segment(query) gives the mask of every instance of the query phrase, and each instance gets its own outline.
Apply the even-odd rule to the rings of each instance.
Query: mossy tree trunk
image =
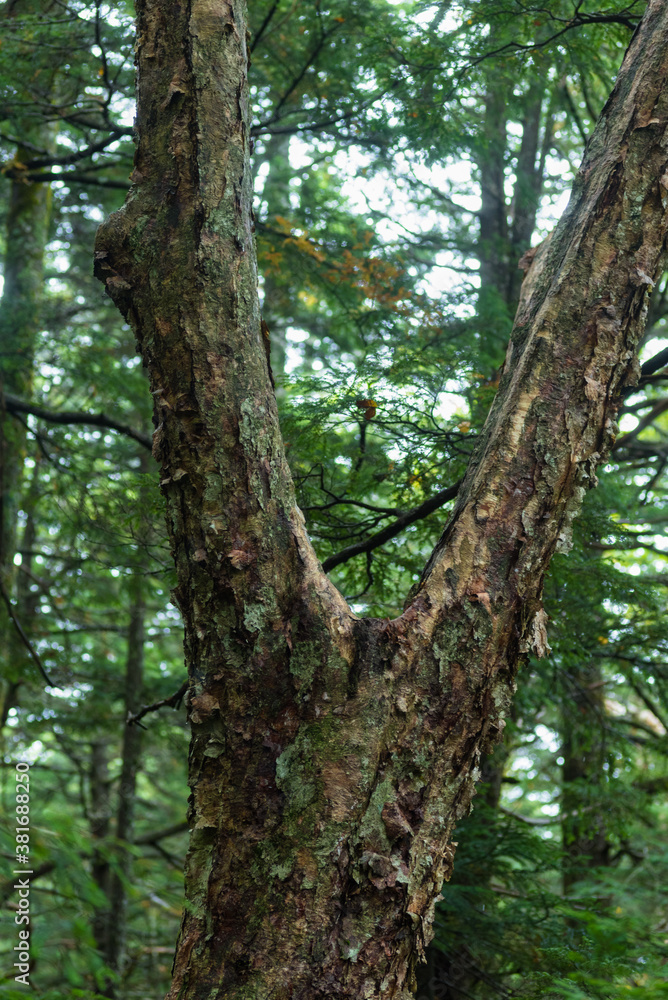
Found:
[[[162,0],[138,0],[138,144],[132,190],[123,209],[102,225],[96,247],[97,273],[135,329],[157,403],[155,444],[176,566],[189,674],[191,844],[186,869],[187,902],[175,962],[171,999],[217,997],[221,1000],[407,997],[430,930],[434,901],[452,867],[452,825],[469,809],[481,752],[498,738],[523,650],[547,648],[541,584],[553,551],[569,545],[570,524],[611,441],[620,391],[635,374],[635,346],[642,330],[648,291],[661,266],[666,229],[668,9],[661,0],[651,0],[585,158],[566,215],[525,281],[502,382],[451,519],[405,612],[396,621],[358,620],[323,573],[306,535],[283,452],[258,315],[251,209],[245,9],[241,0],[197,0],[178,6]]]

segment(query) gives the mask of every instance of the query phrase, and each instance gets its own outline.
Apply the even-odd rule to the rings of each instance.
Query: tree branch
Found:
[[[338,553],[329,557],[323,561],[322,566],[326,572],[362,553],[369,553],[397,535],[407,527],[415,522],[424,518],[450,500],[456,498],[462,480],[439,492],[420,505],[404,513],[393,522],[365,540],[346,547]]]
[[[534,826],[548,826],[562,822],[560,816],[550,817],[530,817],[517,813],[512,810],[502,806],[498,806],[499,811],[505,815],[529,825]]]
[[[666,348],[644,363],[641,368],[641,378],[644,378],[655,373],[661,368],[668,364],[668,348]]]
[[[97,414],[74,411],[55,411],[23,401],[11,395],[4,395],[4,404],[7,412],[13,414],[26,413],[51,423],[68,425],[75,424],[101,427],[115,431],[136,441],[150,451],[152,447],[152,439],[146,435],[101,413]]]
[[[159,841],[184,832],[189,829],[189,823],[186,821],[181,821],[168,827],[155,831],[151,831],[134,838],[132,843],[137,846],[150,845],[157,843]]]
[[[76,183],[112,189],[128,191],[131,183],[124,181],[116,181],[109,179],[101,179],[90,177],[85,174],[72,171],[62,173],[52,172],[36,172],[21,170],[9,169],[5,171],[5,176],[11,179],[25,180],[40,183],[50,181],[62,181],[70,183]]]
[[[279,6],[280,0],[275,0],[257,31],[250,45],[250,52],[252,54],[262,37],[265,31]]]
[[[661,399],[652,407],[651,411],[640,420],[635,428],[617,439],[614,446],[614,450],[622,449],[626,447],[646,428],[653,423],[654,419],[663,413],[668,409],[668,399]]]
[[[173,695],[145,707],[135,714],[129,714],[127,720],[127,725],[140,724],[140,720],[147,714],[151,712],[156,711],[163,707],[178,707],[188,688],[188,681],[185,681],[179,689]]]
[[[90,145],[85,148],[69,154],[61,156],[45,156],[26,161],[24,164],[29,172],[38,168],[47,167],[58,165],[69,165],[90,157],[95,153],[103,151],[107,146],[116,141],[125,134],[121,131],[114,131],[108,136],[96,143]]]
[[[280,120],[280,111],[286,103],[291,95],[299,85],[310,68],[317,59],[327,40],[341,25],[336,23],[335,26],[328,31],[323,32],[321,36],[307,60],[300,70],[292,80],[276,106],[274,111],[272,117],[267,124],[271,125],[275,122]]]
[[[133,839],[132,843],[136,846],[155,846],[160,841],[169,837],[185,832],[189,829],[189,822],[182,821],[156,831],[150,831]],[[49,874],[57,868],[57,863],[51,860],[45,862],[34,870],[30,878],[31,883]],[[13,877],[0,884],[0,904],[5,903],[11,896],[14,891],[14,884],[17,878]]]
[[[474,59],[465,68],[465,72],[486,60],[503,54],[509,51],[514,52],[530,52],[545,48],[570,31],[589,24],[604,24],[615,23],[623,25],[630,31],[635,31],[638,25],[640,17],[636,20],[617,14],[595,14],[579,15],[572,18],[561,28],[549,37],[541,41],[524,44],[516,41],[509,42]]]
[[[20,638],[34,661],[47,684],[51,686],[55,686],[44,666],[38,654],[31,643],[15,613],[14,607],[2,581],[0,579],[0,594],[6,606],[10,618]]]

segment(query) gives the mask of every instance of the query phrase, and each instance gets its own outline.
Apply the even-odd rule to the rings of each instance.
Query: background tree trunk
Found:
[[[96,271],[136,331],[156,400],[156,445],[178,578],[177,596],[185,621],[192,732],[190,764],[192,838],[186,872],[187,902],[174,969],[172,998],[404,998],[414,986],[414,966],[429,938],[434,901],[452,866],[451,827],[469,808],[481,752],[495,743],[524,650],[547,651],[546,622],[540,600],[543,576],[555,548],[568,548],[571,522],[612,438],[620,390],[635,373],[634,350],[642,329],[647,292],[659,271],[664,245],[668,47],[668,11],[659,0],[650,3],[585,158],[569,208],[524,286],[501,386],[448,525],[403,616],[392,621],[358,620],[322,572],[306,536],[285,463],[259,322],[251,215],[244,4],[202,0],[177,8],[163,0],[138,2],[138,151],[129,201],[98,231]]]
[[[8,611],[7,602],[26,595],[27,587],[17,593],[17,572],[14,561],[17,545],[17,525],[22,493],[27,435],[26,424],[6,412],[3,399],[5,393],[29,400],[32,394],[35,341],[40,327],[44,260],[49,221],[49,186],[19,179],[12,180],[9,208],[6,221],[6,242],[3,291],[0,307],[0,581],[3,605],[0,615],[0,645],[2,649],[2,719],[6,718],[30,669],[28,652]],[[20,602],[12,612],[25,632],[28,610]],[[16,149],[15,161],[19,163],[30,155],[26,150]]]
[[[107,903],[98,915],[96,939],[107,966],[116,974],[122,975],[125,958],[127,915],[127,884],[131,882],[133,857],[130,846],[134,839],[134,819],[137,776],[141,762],[141,727],[125,723],[123,731],[121,753],[121,765],[116,806],[115,843],[107,845],[108,856],[105,870],[99,883],[107,897]],[[131,604],[129,616],[124,701],[127,716],[138,713],[142,700],[146,610],[144,590],[146,586],[144,566],[141,562],[134,570],[131,586]],[[118,995],[117,982],[110,979],[100,992],[111,999]]]
[[[610,848],[606,828],[604,803],[597,804],[596,788],[605,778],[604,764],[606,759],[605,730],[604,680],[599,664],[585,666],[569,679],[573,699],[563,714],[561,730],[563,763],[562,767],[563,783],[561,815],[563,844],[567,855],[563,872],[563,892],[567,897],[576,885],[594,869],[603,867],[610,862]]]

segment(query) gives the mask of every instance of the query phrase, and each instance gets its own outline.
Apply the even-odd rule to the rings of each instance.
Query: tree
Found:
[[[125,206],[99,229],[96,271],[135,330],[156,400],[154,451],[161,464],[190,679],[192,834],[186,876],[188,901],[175,962],[172,997],[407,996],[430,930],[434,901],[453,864],[452,826],[469,809],[480,753],[496,741],[511,697],[518,663],[530,646],[541,655],[548,647],[540,589],[551,555],[570,544],[571,523],[615,434],[614,418],[623,388],[637,377],[635,349],[662,259],[664,239],[667,11],[658,0],[650,2],[587,150],[568,208],[552,238],[537,254],[525,283],[499,390],[451,518],[402,616],[392,621],[358,620],[322,572],[305,533],[285,463],[258,313],[250,197],[246,33],[243,6],[200,2],[180,8],[152,1],[138,3],[138,142],[131,194]]]
[[[33,954],[40,956],[41,993],[62,995],[62,982],[109,996],[137,979],[137,966],[151,964],[154,976],[160,940],[152,914],[137,913],[136,894],[146,856],[161,849],[165,883],[150,882],[162,908],[168,910],[170,870],[176,907],[181,897],[173,872],[182,866],[163,847],[183,832],[182,809],[161,810],[166,797],[152,786],[152,808],[142,810],[135,825],[135,805],[154,762],[158,772],[169,772],[163,741],[156,759],[145,740],[140,758],[140,728],[125,728],[125,718],[147,701],[143,690],[160,671],[150,634],[167,598],[154,581],[164,534],[123,516],[130,479],[135,487],[132,503],[150,511],[147,467],[151,436],[136,429],[126,451],[123,436],[106,441],[89,433],[91,397],[113,408],[115,395],[126,403],[125,420],[139,428],[150,421],[143,375],[124,363],[133,356],[133,340],[90,272],[90,248],[98,221],[119,203],[132,162],[131,127],[119,123],[133,95],[131,15],[125,5],[36,2],[2,4],[3,39],[0,66],[1,141],[6,194],[1,206],[4,291],[0,303],[0,453],[1,531],[0,691],[4,765],[14,754],[19,711],[30,702],[34,724],[46,724],[45,737],[60,760],[44,763],[40,811],[47,824],[33,840],[37,892],[52,893],[58,907],[43,907],[52,927],[34,927]],[[77,701],[88,670],[106,689],[102,701],[93,696],[81,713]],[[116,587],[107,579],[97,588],[92,565],[120,556]],[[34,420],[39,411],[57,430],[43,435]],[[82,382],[77,353],[85,342],[87,375]],[[71,422],[83,418],[82,436],[74,443]],[[80,944],[56,959],[62,939]],[[69,590],[64,578],[78,579],[78,598]],[[101,415],[100,429],[120,424]],[[60,805],[51,813],[51,797],[55,789]],[[178,687],[166,677],[165,696]],[[11,888],[2,885],[2,900],[11,897]],[[67,605],[67,622],[55,620]],[[54,516],[49,537],[47,506]],[[69,243],[66,261],[57,255]],[[125,684],[117,666],[125,663]]]
[[[643,4],[617,0],[597,22],[593,0],[564,29],[564,2],[503,5],[475,0],[441,22],[412,1],[340,0],[333,26],[323,5],[279,6],[260,0],[252,7],[255,203],[263,319],[268,320],[281,423],[297,494],[315,550],[356,613],[394,619],[438,536],[493,398],[511,326],[518,257],[530,244],[512,245],[537,177],[544,177],[537,238],[544,236],[546,207],[577,172],[584,138],[598,117]],[[150,402],[131,333],[90,273],[90,249],[98,219],[120,204],[132,158],[113,145],[96,149],[99,131],[129,123],[131,87],[113,93],[114,74],[133,47],[133,27],[100,0],[84,6],[75,0],[54,17],[50,5],[23,6],[0,50],[5,206],[14,182],[28,195],[44,171],[38,166],[12,167],[24,122],[59,121],[54,148],[32,152],[67,168],[55,178],[32,393],[5,394],[7,419],[27,431],[24,483],[10,492],[21,510],[13,611],[53,683],[45,687],[36,661],[8,618],[19,655],[6,644],[0,674],[18,683],[6,704],[4,776],[20,753],[35,761],[35,987],[46,997],[60,998],[65,980],[78,990],[129,997],[167,989],[168,960],[180,915],[185,711],[176,710],[183,672],[179,617],[167,604],[171,562],[155,473],[141,474]],[[489,999],[508,989],[529,996],[628,996],[636,985],[645,1000],[663,988],[660,900],[641,885],[662,886],[662,722],[665,712],[662,558],[657,552],[663,493],[662,345],[665,275],[653,292],[645,336],[641,386],[625,397],[623,433],[574,527],[574,550],[552,561],[545,588],[552,654],[527,663],[498,754],[484,760],[473,814],[457,824],[455,869],[436,911],[432,962],[418,967],[418,996],[430,980],[429,1000]],[[144,684],[131,667],[138,596],[147,598]],[[505,205],[490,203],[485,241],[470,199],[482,185],[498,191],[503,163]],[[124,720],[140,705],[146,731],[138,762]],[[448,251],[459,275],[452,290],[430,284]],[[485,112],[491,82],[507,126],[499,130]],[[52,106],[48,88],[51,69],[74,107]],[[468,178],[449,181],[439,164],[474,162]],[[79,119],[104,101],[113,116],[79,128]],[[595,820],[604,815],[605,851],[591,852]],[[558,765],[570,757],[583,774],[562,784]],[[15,270],[28,244],[16,243],[5,270]],[[124,898],[127,890],[127,960],[121,962]],[[8,820],[0,826],[3,850],[10,851],[13,831]],[[283,333],[289,344],[287,375],[281,380]],[[5,780],[3,803],[10,818],[12,787]],[[547,79],[541,113],[532,100]],[[486,289],[474,286],[488,262]],[[456,412],[442,401],[455,388]],[[0,890],[12,907],[11,879]],[[586,675],[601,665],[601,686]],[[569,857],[559,851],[576,834]]]

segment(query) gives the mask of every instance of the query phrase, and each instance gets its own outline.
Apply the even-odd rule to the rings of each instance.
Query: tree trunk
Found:
[[[290,138],[289,134],[279,133],[268,138],[265,147],[264,156],[261,162],[269,164],[269,170],[264,184],[262,198],[267,207],[266,218],[269,225],[276,227],[276,216],[291,217],[289,180],[291,175],[290,171],[289,156]],[[282,283],[272,267],[265,273],[262,304],[262,316],[268,326],[270,333],[270,359],[272,370],[277,386],[277,397],[283,390],[280,381],[285,373],[287,353],[287,341],[286,334],[289,323],[285,318],[286,310],[285,305],[290,291]]]
[[[6,224],[6,247],[3,271],[4,279],[3,293],[0,302],[0,390],[28,400],[32,394],[34,349],[41,317],[44,254],[47,238],[50,194],[48,185],[15,179],[10,182],[10,193]],[[0,411],[0,467],[2,474],[1,486],[0,563],[4,585],[9,588],[13,572],[19,491],[25,457],[26,430],[24,425],[4,412],[4,405]],[[18,165],[32,155],[28,150],[18,148],[14,160]]]
[[[40,453],[36,452],[34,458],[35,465],[30,482],[26,484],[21,499],[21,506],[26,518],[20,541],[20,549],[22,553],[20,566],[17,570],[13,590],[15,605],[14,613],[28,642],[32,642],[39,599],[37,592],[31,591],[33,563],[33,555],[36,545],[37,530],[35,510],[39,497],[39,475]],[[34,665],[30,651],[15,627],[10,628],[3,651],[6,659],[0,684],[0,737],[4,739],[4,731],[11,711],[18,702],[21,687],[31,675]]]
[[[610,862],[610,846],[607,835],[605,812],[600,786],[605,777],[604,766],[608,754],[605,742],[605,710],[602,671],[597,663],[582,668],[569,677],[569,703],[564,709],[561,722],[562,754],[564,761],[562,768],[562,799],[561,808],[563,845],[566,853],[562,877],[564,895],[568,896],[581,880]]]
[[[106,923],[100,947],[107,966],[121,977],[124,970],[127,929],[127,883],[131,882],[133,858],[130,847],[134,839],[134,822],[136,783],[141,761],[142,728],[125,723],[123,731],[120,774],[116,812],[114,863],[109,869],[106,885],[108,904],[106,911]],[[146,611],[144,593],[146,585],[143,566],[139,565],[134,570],[130,588],[131,603],[129,620],[125,678],[125,693],[124,704],[126,716],[135,714],[140,708],[142,700]],[[117,995],[116,983],[110,980],[101,992],[105,996],[112,998]]]
[[[186,871],[187,899],[169,997],[222,999],[407,998],[430,931],[434,902],[452,866],[452,824],[469,809],[480,754],[499,736],[523,650],[546,651],[545,617],[540,600],[543,576],[554,550],[568,547],[571,522],[614,435],[618,394],[635,372],[634,349],[642,329],[648,290],[661,265],[665,233],[668,7],[651,0],[586,155],[570,205],[525,283],[501,385],[450,521],[405,612],[394,621],[358,620],[321,570],[304,530],[283,452],[258,315],[251,209],[245,9],[241,0],[196,0],[186,5],[139,0],[138,13],[138,144],[132,191],[124,207],[99,229],[96,272],[135,330],[157,402],[155,444],[176,566],[189,672],[191,842]]]
[[[145,649],[146,587],[146,557],[138,550],[135,554],[135,563],[129,585],[129,608],[124,686],[124,719],[120,752],[121,764],[116,803],[112,803],[111,786],[107,771],[105,750],[93,745],[93,760],[104,761],[104,781],[94,781],[94,771],[91,776],[91,833],[94,839],[104,839],[102,849],[94,853],[92,874],[107,900],[96,911],[93,924],[97,947],[112,974],[100,989],[100,995],[114,999],[122,986],[126,960],[127,916],[127,886],[132,880],[136,785],[141,763],[142,728],[127,724],[127,718],[137,713],[142,705]],[[141,517],[140,534],[144,540],[150,537],[150,525],[147,517]],[[138,456],[141,472],[147,473],[149,461],[146,452],[142,451]],[[115,817],[114,839],[110,838],[113,813]]]
[[[25,424],[6,412],[4,402],[5,392],[29,400],[32,394],[34,349],[41,317],[44,254],[49,222],[49,187],[15,178],[11,183],[6,223],[6,238],[3,293],[0,302],[0,590],[3,605],[0,611],[0,661],[2,665],[0,687],[3,725],[18,698],[21,685],[31,676],[32,664],[26,669],[30,658],[17,629],[27,630],[28,611],[20,601],[27,588],[20,594],[17,589],[17,573],[14,561],[16,550],[18,517],[23,486],[27,434]],[[20,163],[32,154],[20,148],[15,152],[15,162]],[[8,605],[15,604],[10,615]]]
[[[480,964],[480,941],[462,932],[448,950],[434,941],[427,947],[425,964],[419,965],[416,971],[417,987],[417,1000],[463,1000],[475,996],[475,989],[483,976],[493,983],[494,970],[487,964],[482,971]],[[499,807],[504,770],[510,753],[504,744],[496,745],[494,752],[483,757],[480,766],[480,783],[478,787],[477,809],[483,808],[482,828],[495,823],[495,812]],[[454,882],[459,886],[474,886],[479,889],[489,885],[492,871],[483,863],[475,866],[473,874],[458,867],[455,861]],[[463,831],[457,830],[459,843]],[[451,915],[447,918],[450,923],[454,920]]]
[[[500,84],[495,74],[490,74],[487,83],[484,105],[483,147],[478,156],[478,167],[480,175],[481,206],[479,215],[480,225],[480,239],[479,252],[481,288],[486,289],[496,289],[505,301],[505,288],[508,269],[508,223],[505,190],[505,168],[507,148],[505,88]]]
[[[534,229],[542,190],[546,156],[551,138],[549,130],[549,110],[546,119],[542,150],[539,145],[546,85],[547,68],[531,84],[523,99],[522,136],[514,168],[515,178],[511,202],[507,202],[505,166],[511,162],[506,119],[508,103],[515,83],[493,67],[487,71],[481,143],[476,153],[481,198],[479,239],[476,252],[479,263],[480,289],[478,300],[478,316],[481,334],[491,359],[505,347],[507,335],[518,302],[523,275],[518,266],[519,259],[529,248]]]
[[[109,774],[109,746],[107,740],[101,739],[92,742],[90,746],[89,780],[90,790],[90,800],[88,810],[88,819],[92,844],[91,875],[104,897],[108,896],[111,871],[109,860],[109,836],[112,813],[111,796],[111,782]],[[98,949],[104,954],[107,949],[107,939],[109,931],[108,906],[106,902],[101,905],[96,906],[91,923],[93,933]]]
[[[20,596],[16,591],[17,575],[14,560],[26,454],[27,433],[25,424],[6,412],[3,395],[10,394],[28,400],[32,397],[34,354],[42,316],[44,257],[49,230],[51,193],[49,185],[29,181],[20,176],[26,164],[34,155],[29,148],[20,146],[15,150],[13,164],[19,174],[11,179],[5,226],[5,250],[3,264],[3,287],[0,302],[0,594],[4,605],[0,613],[0,697],[3,721],[17,700],[20,688],[29,675],[26,671],[26,646],[18,628],[23,629],[26,616],[20,603],[10,614],[8,604]],[[52,124],[25,122],[22,135],[27,144],[48,148],[53,144],[54,132]],[[0,24],[19,15],[10,3],[0,13]],[[40,6],[30,3],[27,8],[40,10]]]
[[[551,127],[552,109],[549,101],[545,117],[542,148],[539,148],[540,132],[546,94],[546,72],[539,79],[533,82],[526,96],[522,128],[522,137],[517,159],[516,176],[511,209],[512,223],[510,230],[510,259],[505,284],[507,301],[512,310],[519,299],[523,276],[518,265],[519,258],[528,250],[534,230],[544,182],[545,165],[551,142]]]

